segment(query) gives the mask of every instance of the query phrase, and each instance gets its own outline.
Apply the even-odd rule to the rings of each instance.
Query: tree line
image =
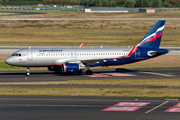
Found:
[[[66,5],[79,5],[87,7],[131,7],[129,8],[138,7],[180,7],[180,0],[0,0],[1,5],[30,5],[45,4],[45,5],[49,4]]]
[[[132,8],[137,7],[180,7],[180,0],[81,0],[80,3],[80,5],[88,7],[128,7]]]
[[[65,5],[63,4],[68,5],[75,5],[79,4],[80,6],[80,2],[76,1],[78,2],[70,0],[69,0],[0,0],[1,5],[30,5],[45,4],[45,5],[50,4],[50,5],[52,4]]]

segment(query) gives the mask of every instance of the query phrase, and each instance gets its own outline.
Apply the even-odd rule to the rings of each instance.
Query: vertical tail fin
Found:
[[[149,48],[153,48],[158,49],[160,45],[161,39],[163,32],[165,24],[165,21],[163,20],[159,21],[157,21],[154,25],[149,31],[146,35],[137,46],[137,47],[141,46],[142,47]]]

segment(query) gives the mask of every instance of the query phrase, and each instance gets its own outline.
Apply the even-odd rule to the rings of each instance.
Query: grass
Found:
[[[19,13],[0,13],[0,16],[7,17],[11,16],[20,15]]]
[[[0,26],[0,45],[7,46],[5,45],[10,46],[8,45],[14,46],[18,45],[25,46],[79,46],[83,41],[85,44],[85,46],[102,46],[100,45],[109,46],[132,46],[137,45],[146,33],[151,27],[145,27],[145,22],[143,26],[146,28],[143,28],[134,26],[132,27],[136,29],[131,29],[131,24],[126,26],[126,28],[114,28],[110,25],[113,23],[109,23],[108,27],[99,28],[101,22],[95,22],[98,24],[92,25],[88,25],[92,22],[88,23],[89,22],[82,23],[79,21],[75,23],[71,21],[67,22],[63,21],[62,22],[58,21],[53,22],[45,21],[45,23],[35,21],[33,22],[23,22],[15,21],[14,23],[11,21],[2,21],[2,23]],[[161,46],[179,46],[180,44],[179,37],[180,33],[179,35],[180,30],[179,29],[175,30],[173,30],[169,27],[172,26],[173,28],[173,24],[171,25],[167,25],[167,28],[165,28],[164,34],[168,34],[167,36],[163,36],[162,39]],[[138,25],[141,22],[137,22]],[[78,28],[81,27],[83,28]],[[139,34],[141,35],[136,35]]]
[[[177,79],[173,78],[171,79],[132,79],[121,79],[113,80],[115,79],[103,80],[74,80],[62,81],[58,82],[60,81],[43,82],[12,82],[4,83],[0,83],[0,85],[113,85],[122,85],[127,86],[125,85],[134,86],[149,86],[166,87],[180,87],[180,80],[178,77]]]
[[[9,10],[3,9],[5,10],[1,9],[0,8],[0,12],[34,12],[43,13],[47,13],[51,14],[49,13],[54,14],[63,14],[76,13],[82,13],[82,11],[68,11],[54,10]]]
[[[19,67],[7,65],[5,62],[0,62],[0,71],[24,71],[28,70],[24,67]],[[33,71],[37,71],[42,70],[40,71],[44,70],[47,70],[47,68],[45,67],[36,67],[30,70]]]
[[[132,46],[137,45],[144,36],[153,25],[156,22],[152,21],[145,21],[147,22],[141,21],[106,21],[106,24],[102,21],[1,21],[0,28],[0,45],[5,46],[10,46],[8,45],[14,46],[19,45],[24,46],[22,45],[29,46],[79,46],[83,41],[85,44],[85,46],[102,46],[100,45],[109,46]],[[165,34],[162,38],[161,46],[179,46],[180,44],[179,35],[180,37],[180,29],[173,30],[174,27],[180,28],[180,27],[177,21],[166,21],[166,27],[163,34]],[[114,24],[118,24],[118,26],[114,26]]]
[[[99,96],[118,97],[161,97],[176,98],[180,98],[179,91],[180,93],[180,90],[166,89],[107,89],[99,88],[101,89],[95,88],[97,89],[89,88],[0,88],[0,95],[13,95],[24,96],[22,95],[31,96]]]

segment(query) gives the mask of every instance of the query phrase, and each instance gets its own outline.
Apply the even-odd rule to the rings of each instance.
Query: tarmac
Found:
[[[51,96],[0,96],[0,115],[2,120],[30,120],[34,119],[43,120],[100,120],[179,120],[180,116],[180,100],[177,98],[145,98],[129,97],[131,98],[123,97],[85,97]],[[93,75],[85,75],[84,71],[82,75],[66,74],[62,74],[57,72],[43,71],[32,71],[30,76],[26,76],[26,71],[15,72],[0,72],[0,83],[7,82],[33,82],[56,81],[79,80],[88,80],[111,79],[124,79],[122,80],[131,79],[167,79],[179,78],[180,76],[179,74],[180,68],[156,68],[151,69],[116,69],[105,70],[103,69],[93,70]],[[142,88],[145,86],[107,86],[99,86],[77,85],[0,85],[0,87],[5,87],[36,88],[112,88],[110,89],[119,88]],[[166,87],[148,87],[152,89],[157,88],[164,88]],[[180,88],[166,88],[167,89],[180,89]]]
[[[180,78],[179,72],[180,70],[180,68],[158,68],[140,69],[124,69],[118,68],[116,69],[103,69],[91,70],[93,71],[93,75],[86,75],[84,70],[83,73],[81,75],[69,74],[63,74],[58,72],[44,71],[33,71],[29,73],[31,73],[30,76],[28,76],[26,75],[26,71],[18,71],[11,72],[13,71],[7,72],[5,72],[1,71],[0,74],[1,77],[0,82],[37,82],[54,81],[58,81],[77,80],[91,80],[110,79],[125,79],[123,80],[130,79],[165,79],[170,78],[168,79],[175,78]]]
[[[93,120],[179,120],[180,114],[179,115],[180,110],[179,105],[180,101],[179,99],[163,98],[129,98],[125,97],[121,98],[122,97],[57,97],[49,96],[51,97],[41,96],[0,96],[0,115],[2,120],[30,120],[34,119],[39,120]]]

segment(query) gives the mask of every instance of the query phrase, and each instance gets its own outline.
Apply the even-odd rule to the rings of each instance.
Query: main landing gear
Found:
[[[86,73],[86,75],[92,75],[92,71],[91,70],[87,70]]]
[[[27,67],[27,76],[31,75],[30,74],[30,67]]]
[[[92,71],[90,69],[88,65],[87,69],[89,70],[86,71],[86,75],[92,75]]]

